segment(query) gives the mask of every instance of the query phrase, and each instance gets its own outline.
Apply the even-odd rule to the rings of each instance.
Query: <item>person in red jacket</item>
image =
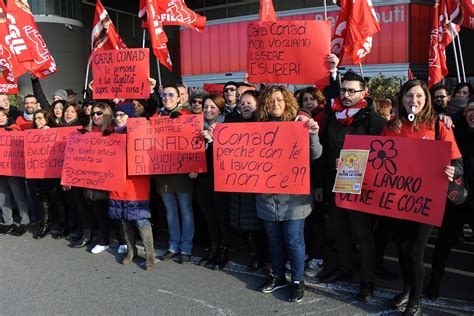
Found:
[[[16,120],[16,124],[23,130],[32,129],[33,127],[33,115],[35,111],[41,108],[39,103],[35,96],[31,95],[28,95],[24,97],[24,108],[25,108],[22,116],[18,116]]]

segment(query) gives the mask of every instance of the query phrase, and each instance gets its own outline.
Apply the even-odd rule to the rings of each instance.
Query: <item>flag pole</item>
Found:
[[[83,100],[85,100],[87,95],[87,87],[89,72],[90,67],[89,58],[88,60],[86,70],[85,80],[84,85],[84,89]]]
[[[460,71],[458,59],[458,55],[455,43],[455,39],[454,37],[452,45],[454,53],[455,61],[456,66],[457,74],[458,83],[462,82],[461,81]],[[455,32],[453,32],[455,36],[456,36]]]
[[[464,64],[463,60],[462,49],[461,44],[460,37],[459,33],[454,30],[456,35],[456,37],[458,41],[459,51],[459,55],[461,67],[462,74],[463,80],[463,82],[467,82],[466,79]],[[455,44],[454,42],[453,44]]]
[[[160,63],[158,59],[159,58],[156,58],[157,64],[158,75],[158,79],[159,87],[162,87],[162,83],[160,67]],[[145,42],[146,32],[147,31],[143,30],[142,47],[143,48],[145,48]]]
[[[359,66],[362,78],[363,77],[365,77],[363,71],[362,65],[360,61]]]
[[[327,7],[326,0],[324,0],[324,12],[325,20],[326,22],[328,18],[327,11]]]

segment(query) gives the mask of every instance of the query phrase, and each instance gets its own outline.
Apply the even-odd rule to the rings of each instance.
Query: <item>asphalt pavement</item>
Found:
[[[86,249],[71,249],[65,240],[55,240],[48,236],[41,240],[34,240],[29,232],[22,237],[0,236],[0,315],[86,314],[91,315],[143,315],[147,314],[170,315],[265,315],[286,314],[299,315],[312,314],[335,315],[395,315],[400,313],[386,309],[385,304],[395,293],[394,289],[400,287],[400,281],[378,282],[375,296],[367,305],[358,302],[353,298],[358,286],[354,283],[318,284],[315,279],[306,278],[306,292],[304,300],[299,303],[289,303],[287,289],[281,289],[269,294],[264,294],[257,291],[265,276],[260,272],[253,273],[246,271],[243,262],[232,262],[222,271],[215,271],[192,264],[181,265],[174,261],[158,262],[154,270],[145,272],[141,266],[143,260],[139,258],[126,267],[120,264],[115,249],[111,248],[101,254],[93,255]],[[474,314],[474,274],[461,271],[460,276],[456,267],[447,272],[448,285],[441,294],[445,296],[436,301],[424,300],[424,315],[449,315]],[[462,250],[465,257],[472,265],[474,256],[471,251]],[[465,296],[455,295],[461,291]],[[231,257],[240,257],[236,252]],[[161,241],[159,248],[165,246]],[[390,251],[387,257],[390,262]]]

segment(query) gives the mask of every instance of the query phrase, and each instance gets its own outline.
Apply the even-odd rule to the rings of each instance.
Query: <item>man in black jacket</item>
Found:
[[[366,302],[371,299],[374,290],[375,268],[375,248],[373,234],[374,215],[340,208],[335,205],[335,195],[332,191],[336,174],[336,160],[340,155],[346,135],[380,135],[386,121],[374,110],[371,99],[367,98],[368,90],[362,77],[349,70],[342,78],[342,85],[339,90],[339,94],[327,111],[323,145],[324,150],[323,157],[324,168],[322,173],[324,177],[324,194],[328,204],[328,211],[335,231],[337,258],[338,262],[337,269],[321,278],[321,282],[332,282],[352,278],[352,236],[359,246],[360,262],[360,276],[361,282],[359,291],[356,297],[359,301]]]
[[[0,94],[0,108],[2,108],[6,110],[8,110],[8,118],[14,123],[17,117],[22,115],[22,112],[16,107],[10,104],[10,102],[7,95],[5,94]]]

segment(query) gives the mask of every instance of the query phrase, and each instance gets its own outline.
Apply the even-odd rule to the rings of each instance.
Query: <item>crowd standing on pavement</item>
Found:
[[[156,86],[156,81],[150,78],[151,92],[148,100],[128,100],[119,104],[91,100],[77,101],[75,92],[70,89],[58,89],[53,96],[54,102],[50,105],[37,78],[31,78],[33,94],[24,96],[24,111],[12,105],[6,95],[0,95],[0,128],[3,132],[76,126],[80,133],[97,132],[107,136],[113,133],[126,134],[128,118],[166,116],[173,119],[183,115],[202,114],[205,122],[201,133],[206,145],[207,173],[173,174],[150,176],[127,176],[125,192],[112,192],[60,185],[60,179],[27,179],[19,177],[0,176],[0,204],[3,222],[0,228],[0,235],[22,236],[30,230],[36,240],[49,235],[56,239],[66,238],[71,248],[82,248],[94,242],[91,253],[98,254],[111,247],[111,238],[116,237],[121,264],[129,264],[137,255],[137,236],[141,238],[145,251],[144,269],[149,270],[156,266],[154,241],[158,226],[168,228],[168,246],[160,260],[175,260],[182,264],[190,263],[196,236],[208,242],[205,255],[196,263],[214,270],[222,270],[227,265],[233,236],[239,235],[248,243],[250,252],[248,268],[252,272],[261,268],[268,273],[268,278],[259,290],[268,293],[289,286],[289,301],[300,302],[304,295],[304,276],[318,277],[321,282],[351,280],[353,276],[353,248],[357,245],[360,261],[358,301],[367,302],[373,297],[376,278],[393,278],[397,275],[385,268],[383,254],[390,237],[396,242],[403,288],[388,304],[406,315],[421,315],[421,301],[425,268],[423,261],[424,250],[432,229],[431,225],[379,216],[337,207],[332,190],[345,135],[378,135],[451,141],[451,163],[442,170],[431,170],[443,174],[450,182],[463,177],[466,187],[474,188],[474,97],[470,83],[460,83],[450,95],[446,86],[436,86],[430,91],[422,80],[408,80],[400,89],[397,100],[388,97],[372,99],[364,78],[349,70],[341,77],[338,72],[338,58],[331,53],[327,58],[330,68],[330,85],[323,90],[313,87],[307,87],[293,94],[284,86],[229,82],[225,84],[222,95],[199,92],[188,95],[188,89],[183,85]],[[219,192],[214,190],[213,157],[213,134],[217,124],[241,122],[274,122],[304,120],[308,126],[311,176],[311,194],[304,195]],[[439,231],[432,262],[433,267],[426,295],[433,299],[438,298],[449,253],[459,240],[465,223],[474,228],[474,195],[471,190],[465,203],[456,205],[447,200],[445,215]],[[333,268],[325,264],[328,248],[335,248],[338,263]],[[14,210],[18,210],[19,222],[14,222]],[[285,269],[290,269],[291,280],[287,281]]]

